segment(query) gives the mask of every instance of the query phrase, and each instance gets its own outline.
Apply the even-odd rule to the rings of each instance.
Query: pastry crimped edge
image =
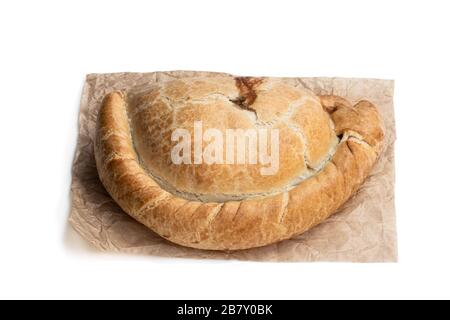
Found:
[[[217,202],[204,202],[181,198],[163,189],[141,165],[134,147],[127,115],[127,103],[126,94],[121,91],[114,91],[105,96],[97,117],[97,133],[95,141],[95,158],[100,178],[107,191],[125,212],[169,241],[185,246],[202,249],[217,250],[237,250],[263,246],[293,237],[306,231],[323,221],[332,214],[353,195],[369,174],[381,151],[384,135],[382,122],[376,107],[368,101],[362,100],[353,106],[344,98],[331,95],[319,96],[322,106],[330,115],[336,134],[341,139],[334,154],[321,171],[288,191],[271,196],[237,201]]]

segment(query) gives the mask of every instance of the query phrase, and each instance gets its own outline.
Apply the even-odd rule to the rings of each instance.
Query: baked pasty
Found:
[[[108,192],[125,212],[166,239],[183,246],[214,250],[233,250],[264,246],[302,233],[326,219],[352,196],[368,175],[381,150],[384,136],[382,123],[376,107],[368,101],[360,101],[354,106],[340,96],[318,96],[283,79],[238,77],[218,75],[211,77],[187,77],[158,83],[127,92],[117,91],[107,94],[98,113],[95,146],[95,158],[100,179]]]

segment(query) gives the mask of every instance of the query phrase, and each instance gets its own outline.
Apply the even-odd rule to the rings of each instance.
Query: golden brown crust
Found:
[[[376,109],[369,101],[362,101],[354,106],[341,97],[331,96],[317,97],[306,91],[286,85],[281,81],[254,81],[241,77],[239,89],[231,79],[219,77],[216,79],[199,79],[187,81],[179,80],[175,83],[140,95],[132,104],[123,92],[112,92],[105,97],[98,116],[95,155],[99,175],[105,187],[114,199],[127,213],[165,238],[178,244],[202,249],[221,250],[233,250],[262,246],[292,237],[305,231],[324,220],[333,213],[353,194],[368,175],[381,149],[383,138],[382,122]],[[248,186],[238,186],[217,168],[197,165],[196,170],[202,172],[196,176],[189,176],[190,167],[178,168],[165,167],[161,156],[156,160],[151,144],[159,139],[160,153],[170,152],[170,145],[161,145],[164,139],[170,139],[170,130],[180,125],[193,123],[196,116],[212,126],[217,125],[225,127],[231,123],[252,127],[254,119],[246,113],[255,112],[259,120],[265,123],[275,120],[280,122],[269,124],[286,131],[279,134],[280,138],[291,134],[289,142],[280,141],[280,175],[250,183],[259,176],[249,166],[232,173],[233,179],[241,175]],[[181,196],[163,182],[155,180],[154,172],[171,172],[175,178],[171,183],[192,194]],[[215,193],[232,197],[237,193],[259,194],[255,197],[247,196],[209,201],[208,197]],[[227,108],[238,97],[250,110]],[[312,173],[306,178],[298,180],[289,188],[282,188],[306,172]],[[196,192],[209,195],[196,201],[189,196]],[[186,175],[197,182],[189,188],[183,188],[189,184],[182,178]],[[297,154],[282,151],[283,146],[288,144]],[[223,125],[223,117],[231,117],[232,121]],[[301,130],[302,139],[290,132],[298,133],[296,127]],[[217,113],[222,113],[221,121],[216,123]],[[339,145],[333,145],[337,136],[341,137]],[[210,101],[204,95],[218,98]],[[217,108],[211,118],[211,107]],[[212,193],[206,193],[208,184]],[[202,109],[205,103],[210,110]],[[300,104],[294,108],[296,100]],[[271,188],[274,184],[281,187]]]
[[[178,196],[192,200],[199,199],[206,202],[239,200],[277,194],[288,190],[321,169],[334,151],[338,141],[335,134],[329,117],[322,107],[318,98],[309,91],[289,85],[277,79],[259,78],[235,78],[228,76],[218,76],[214,78],[197,78],[179,79],[151,87],[147,92],[141,93],[135,98],[127,97],[127,115],[129,119],[133,142],[141,164],[164,189]],[[245,131],[231,139],[240,140],[247,131],[270,130],[275,129],[279,130],[279,163],[275,174],[263,175],[261,171],[271,165],[260,163],[228,164],[228,149],[226,158],[222,153],[223,163],[195,163],[194,147],[190,153],[191,163],[172,163],[171,152],[174,143],[170,138],[175,129],[182,129],[188,132],[191,137],[195,136],[194,122],[201,120],[203,130],[213,128],[221,133],[224,141],[228,142],[227,129],[238,129]],[[237,154],[235,145],[234,149],[234,160]]]

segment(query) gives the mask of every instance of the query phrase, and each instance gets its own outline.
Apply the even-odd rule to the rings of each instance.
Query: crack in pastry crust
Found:
[[[173,122],[175,117],[171,112],[180,112],[184,102],[183,98],[175,99],[166,92],[158,92],[136,104],[135,110],[129,110],[129,99],[124,92],[112,92],[106,96],[98,115],[95,156],[100,179],[115,201],[130,215],[162,236],[178,244],[202,249],[221,250],[234,250],[262,246],[292,237],[305,231],[324,220],[333,213],[353,194],[368,175],[380,152],[384,136],[382,123],[376,107],[368,101],[361,101],[354,106],[342,97],[332,96],[312,97],[319,102],[326,112],[335,141],[341,136],[339,143],[332,143],[314,166],[310,164],[308,148],[303,149],[306,167],[301,176],[295,176],[280,188],[269,189],[263,192],[215,193],[215,197],[197,192],[181,191],[153,172],[140,157],[134,136],[141,133],[133,131],[133,119],[163,100],[167,106],[167,119]],[[237,78],[243,88],[234,92],[231,86],[227,92],[207,92],[201,98],[195,97],[192,101],[222,100],[229,103],[239,97],[243,113],[249,112],[261,115],[262,119],[249,117],[253,121],[264,121],[272,110],[266,110],[258,97],[258,88],[264,85],[264,80],[253,81],[248,78]],[[302,102],[294,107],[295,99],[266,126],[272,126],[292,120],[291,115],[302,111]],[[279,84],[275,82],[260,90],[262,95],[268,92]],[[303,132],[298,133],[305,145],[310,143]]]

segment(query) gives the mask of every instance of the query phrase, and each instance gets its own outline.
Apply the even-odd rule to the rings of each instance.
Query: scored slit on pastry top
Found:
[[[255,88],[263,82],[263,78],[239,77],[235,78],[236,85],[239,90],[239,97],[234,99],[229,100],[244,109],[256,112],[251,106],[255,101],[257,97],[257,93]]]
[[[295,114],[309,98],[295,99],[295,91],[279,79],[257,82],[253,86],[242,80],[243,90],[238,90],[235,78],[230,77],[225,82],[220,75],[220,79],[208,78],[197,79],[189,77],[172,81],[180,81],[173,87],[164,82],[158,89],[136,98],[124,92],[112,92],[105,97],[98,116],[95,146],[95,156],[100,179],[115,201],[130,215],[162,236],[178,244],[204,249],[221,250],[232,250],[256,247],[282,240],[303,232],[328,217],[350,197],[367,176],[381,150],[383,139],[382,123],[375,106],[367,101],[361,101],[354,106],[340,96],[312,96],[313,103],[319,102],[324,109],[335,139],[334,149],[327,149],[325,160],[316,157],[316,165],[307,169],[312,172],[311,176],[300,178],[294,186],[290,181],[277,190],[266,188],[266,192],[251,193],[241,192],[230,198],[230,193],[209,195],[202,197],[202,193],[194,192],[190,195],[176,185],[171,186],[148,166],[136,143],[139,137],[146,133],[135,124],[138,118],[152,111],[169,123],[174,120],[178,111],[192,112],[192,108],[183,109],[187,100],[200,109],[216,104],[231,107],[230,114],[244,113],[247,122],[267,126],[275,126]],[[269,110],[258,95],[271,99],[270,90],[277,90],[291,102],[288,106],[280,104]],[[191,100],[182,94],[187,90],[191,90]],[[243,105],[238,107],[232,100]],[[275,120],[272,115],[279,111]],[[282,83],[281,89],[277,88],[278,83]],[[305,147],[302,154],[307,155]],[[305,133],[311,136],[313,131]]]

